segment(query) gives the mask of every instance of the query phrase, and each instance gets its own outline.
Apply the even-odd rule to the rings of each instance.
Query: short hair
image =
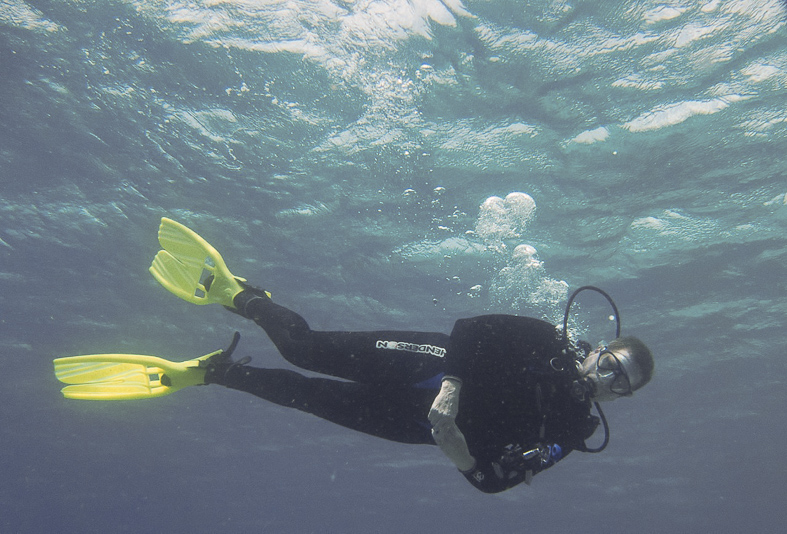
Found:
[[[631,336],[625,336],[616,339],[609,343],[608,347],[610,351],[623,350],[627,351],[630,356],[631,360],[637,367],[641,376],[638,384],[631,384],[632,392],[646,385],[651,380],[654,370],[654,361],[652,353],[644,343],[638,338]]]

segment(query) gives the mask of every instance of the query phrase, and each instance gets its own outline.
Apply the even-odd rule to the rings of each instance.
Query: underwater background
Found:
[[[0,532],[136,533],[304,532],[782,532],[785,524],[787,403],[784,327],[787,308],[787,11],[778,0],[637,1],[543,0],[266,0],[158,1],[0,0]],[[299,311],[316,330],[409,329],[449,332],[455,319],[487,313],[516,313],[560,322],[569,292],[588,283],[602,287],[618,302],[624,333],[639,336],[657,358],[655,380],[633,397],[606,405],[612,440],[603,454],[575,454],[525,485],[491,497],[472,488],[436,447],[403,445],[372,438],[219,386],[195,387],[159,399],[110,403],[65,400],[51,369],[53,357],[122,351],[185,360],[225,347],[236,329],[243,335],[235,357],[251,355],[256,366],[289,367],[258,327],[216,306],[196,307],[168,294],[148,273],[162,215],[187,224],[220,250],[233,273],[271,291],[275,301]],[[609,308],[601,298],[584,292],[572,314],[572,335],[597,343],[615,336]]]

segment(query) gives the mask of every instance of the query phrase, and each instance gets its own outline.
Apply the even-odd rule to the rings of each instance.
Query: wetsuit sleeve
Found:
[[[462,473],[473,486],[485,493],[499,493],[524,482],[529,484],[534,475],[554,465],[569,453],[571,449],[565,450],[557,444],[541,445],[525,452],[519,447],[508,447],[494,460],[479,458],[473,470]]]
[[[469,381],[474,375],[475,368],[480,359],[485,359],[487,366],[490,362],[484,351],[494,333],[492,325],[488,324],[484,317],[457,320],[450,337],[449,348],[445,357],[445,375],[457,377],[464,382]]]

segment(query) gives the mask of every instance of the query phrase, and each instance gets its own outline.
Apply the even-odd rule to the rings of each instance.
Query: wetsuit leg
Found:
[[[374,385],[320,378],[308,378],[291,370],[254,368],[243,366],[236,366],[223,373],[212,375],[210,382],[250,393],[281,406],[295,408],[348,428],[392,441],[413,444],[434,444],[427,418],[428,411],[435,394],[434,390],[411,388],[399,388],[389,389]]]
[[[443,372],[443,360],[450,336],[440,333],[391,331],[359,332],[331,332],[313,331],[300,315],[263,297],[255,297],[242,304],[245,316],[252,319],[264,329],[285,359],[301,368],[358,382],[391,386],[401,386],[417,384],[435,377]]]

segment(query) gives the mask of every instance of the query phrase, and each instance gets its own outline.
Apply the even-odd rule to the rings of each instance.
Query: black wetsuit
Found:
[[[250,393],[277,404],[298,409],[355,430],[397,442],[434,445],[427,415],[445,374],[462,379],[457,425],[464,435],[470,452],[477,460],[476,469],[463,475],[478,489],[492,493],[508,489],[551,465],[574,449],[584,449],[584,440],[592,434],[599,422],[590,415],[590,402],[578,400],[571,392],[572,382],[578,378],[573,355],[561,341],[553,325],[536,319],[504,315],[490,315],[457,321],[450,337],[440,333],[390,331],[360,332],[321,332],[311,330],[303,317],[265,298],[254,298],[243,305],[244,314],[263,328],[284,357],[298,367],[348,381],[308,377],[289,370],[237,366],[208,372],[205,380]]]

